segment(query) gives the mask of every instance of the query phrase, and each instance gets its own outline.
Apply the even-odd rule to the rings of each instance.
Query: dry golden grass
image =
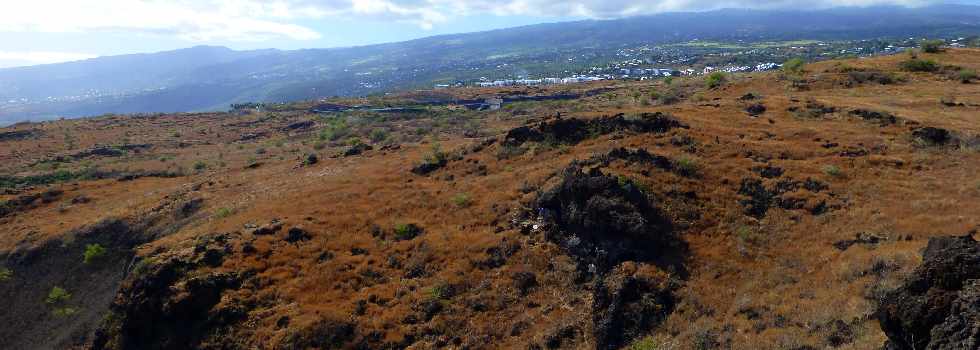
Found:
[[[54,185],[65,190],[67,199],[1,219],[0,251],[36,244],[105,217],[137,215],[177,192],[205,200],[204,215],[197,223],[140,248],[144,255],[189,246],[198,235],[215,232],[243,232],[246,224],[262,225],[273,219],[310,231],[312,241],[291,245],[274,236],[240,235],[235,251],[219,270],[254,271],[261,285],[236,292],[268,305],[252,311],[241,333],[257,348],[273,347],[293,332],[328,315],[355,320],[359,333],[379,332],[389,342],[431,328],[477,348],[514,348],[538,341],[559,327],[589,320],[589,293],[568,279],[574,264],[554,246],[522,234],[508,225],[511,216],[535,197],[521,188],[540,189],[567,163],[618,147],[641,148],[676,159],[695,159],[700,176],[695,179],[655,170],[648,176],[617,162],[608,171],[636,178],[655,194],[691,249],[677,309],[657,331],[658,341],[682,350],[711,338],[734,349],[789,349],[804,344],[824,348],[836,320],[850,324],[854,337],[843,349],[874,349],[885,339],[872,317],[875,290],[892,287],[919,262],[917,252],[931,236],[965,233],[980,226],[980,149],[919,148],[909,136],[912,124],[950,129],[970,138],[980,135],[980,106],[948,107],[939,103],[943,95],[980,104],[980,84],[962,84],[937,74],[896,72],[900,56],[809,64],[809,90],[797,91],[773,72],[739,76],[720,88],[702,91],[700,82],[677,79],[673,83],[686,99],[672,105],[644,104],[628,96],[666,88],[661,83],[609,82],[573,87],[579,90],[607,87],[613,92],[577,100],[470,115],[489,136],[555,114],[587,118],[618,113],[667,112],[691,127],[662,134],[607,135],[563,148],[543,147],[514,158],[497,159],[496,146],[471,154],[426,178],[408,172],[438,141],[443,150],[459,150],[482,140],[465,138],[453,123],[420,137],[410,136],[428,117],[391,121],[392,137],[407,140],[398,150],[374,150],[355,157],[327,158],[343,149],[337,145],[314,151],[317,130],[287,134],[277,130],[291,122],[316,118],[299,111],[277,113],[279,118],[244,127],[235,124],[261,117],[209,114],[147,118],[104,117],[16,127],[43,129],[40,139],[0,143],[0,160],[6,174],[28,175],[45,171],[31,165],[42,159],[71,153],[63,138],[72,134],[76,149],[122,142],[155,144],[148,152],[88,161],[102,169],[161,170],[181,167],[191,175],[170,179],[146,178],[125,182],[110,180]],[[753,156],[785,170],[782,178],[819,180],[829,185],[829,191],[816,194],[804,191],[789,194],[811,204],[821,200],[839,206],[821,215],[773,207],[762,220],[743,215],[737,191],[742,178],[758,177],[751,169],[762,165]],[[865,84],[842,88],[840,65],[899,73],[908,81],[890,85]],[[955,50],[927,56],[943,63],[980,70],[980,50]],[[405,324],[414,307],[435,297],[446,309],[428,322]],[[881,126],[847,114],[857,108],[889,112],[906,120],[901,124]],[[385,232],[408,222],[425,228],[417,239],[401,241],[371,235],[378,227]],[[487,258],[489,249],[513,246],[516,251],[500,269],[480,269],[474,263]],[[842,252],[832,245],[864,231],[889,237],[877,246],[856,245]],[[839,110],[818,118],[800,118],[787,110],[812,100]],[[524,296],[514,290],[510,276],[519,271],[535,271],[540,286]],[[764,103],[768,110],[756,119],[743,112],[749,103]],[[465,89],[451,92],[467,98],[500,92],[488,89]],[[321,155],[317,164],[297,168],[301,158],[312,151]],[[267,131],[271,136],[254,141],[236,141],[242,134]],[[840,151],[853,148],[869,150],[870,156],[842,157]],[[81,195],[92,198],[90,203],[68,205],[62,201]],[[243,242],[253,242],[256,254],[238,253]],[[696,201],[665,195],[670,193],[695,192]],[[453,196],[468,193],[470,205],[456,205]],[[762,97],[752,102],[737,99],[749,91]],[[405,276],[415,265],[426,268],[420,276]],[[198,160],[210,165],[198,174],[191,170]],[[522,89],[535,93],[551,93],[563,88]],[[282,316],[290,316],[289,327],[275,326]],[[437,292],[447,285],[455,292],[446,297]],[[243,168],[251,161],[264,163],[256,169]],[[827,174],[826,166],[839,168],[839,175]],[[370,300],[366,308],[358,311],[357,301]],[[691,101],[693,93],[701,93],[705,101]],[[691,138],[688,144],[672,144],[681,137]],[[40,188],[0,197],[10,199]],[[435,346],[427,338],[418,347]],[[486,176],[476,174],[485,165]]]

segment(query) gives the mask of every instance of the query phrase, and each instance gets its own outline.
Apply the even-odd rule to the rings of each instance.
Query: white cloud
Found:
[[[38,51],[0,51],[0,68],[5,67],[34,65],[72,61],[87,59],[96,57],[96,55],[88,54],[84,53],[66,52]]]
[[[300,40],[316,39],[321,36],[314,30],[288,22],[308,16],[287,2],[273,2],[249,0],[208,0],[200,1],[178,0],[110,0],[88,1],[66,0],[33,0],[29,1],[9,1],[0,12],[0,32],[48,32],[53,33],[76,32],[131,32],[168,35],[191,41],[225,40],[236,41],[262,40],[281,37]]]
[[[357,0],[61,0],[0,0],[0,32],[111,32],[144,33],[171,36],[190,41],[259,41],[283,38],[298,40],[320,39],[321,34],[302,23],[311,20],[327,21],[337,18],[408,22],[427,29],[461,16],[478,15],[572,16],[594,18],[608,18],[673,11],[705,10],[721,8],[818,8],[840,6],[901,5],[912,6],[929,4],[934,0],[761,0],[753,1],[729,0]]]

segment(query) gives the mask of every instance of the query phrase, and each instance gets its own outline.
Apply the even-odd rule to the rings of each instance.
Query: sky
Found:
[[[603,19],[677,11],[700,11],[724,8],[766,8],[787,9],[885,5],[922,6],[938,2],[931,0],[671,0],[0,0],[0,68],[70,61],[108,55],[163,51],[199,45],[218,45],[238,49],[278,48],[285,49],[340,47],[406,40],[434,35],[487,30],[540,23],[587,19]],[[980,0],[964,0],[957,3],[980,4]]]

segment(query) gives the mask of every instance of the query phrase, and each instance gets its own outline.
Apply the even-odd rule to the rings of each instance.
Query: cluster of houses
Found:
[[[670,69],[646,68],[621,68],[620,73],[625,76],[647,77],[656,76],[660,76],[665,77],[675,75],[676,70]]]
[[[480,87],[531,86],[544,85],[568,84],[615,79],[639,79],[644,80],[654,78],[687,75],[691,76],[711,73],[715,71],[722,71],[732,73],[738,72],[765,71],[779,69],[782,65],[772,62],[768,62],[750,66],[706,67],[702,70],[687,69],[681,70],[658,68],[622,68],[615,72],[619,74],[575,75],[570,77],[560,78],[490,80],[483,78],[473,84]],[[435,85],[437,89],[451,87],[447,85]]]
[[[476,86],[483,87],[495,87],[518,86],[554,85],[557,84],[569,84],[585,82],[605,80],[614,78],[611,76],[606,75],[602,76],[574,76],[563,78],[524,79],[515,79],[497,80],[493,81],[483,80],[476,82]]]
[[[706,66],[700,73],[705,75],[716,71],[720,71],[730,73],[773,70],[781,68],[783,65],[773,62],[766,62],[768,63],[763,63],[752,66],[748,65],[736,66],[716,67]],[[696,71],[689,69],[688,72],[695,73]],[[695,75],[689,73],[686,75]]]

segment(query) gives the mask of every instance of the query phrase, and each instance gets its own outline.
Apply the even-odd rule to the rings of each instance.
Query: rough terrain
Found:
[[[978,286],[976,233],[980,219],[980,81],[964,83],[954,75],[961,70],[980,70],[980,50],[965,49],[919,55],[942,65],[931,73],[903,70],[908,55],[809,64],[798,78],[777,72],[736,75],[712,89],[701,78],[604,82],[566,86],[409,92],[371,99],[330,101],[345,104],[402,105],[445,93],[463,99],[491,96],[578,94],[578,99],[517,102],[492,111],[472,111],[454,106],[428,106],[421,112],[310,113],[313,102],[286,104],[262,111],[98,117],[16,125],[0,130],[0,339],[8,349],[303,349],[307,348],[752,349],[967,349],[977,345]]]

